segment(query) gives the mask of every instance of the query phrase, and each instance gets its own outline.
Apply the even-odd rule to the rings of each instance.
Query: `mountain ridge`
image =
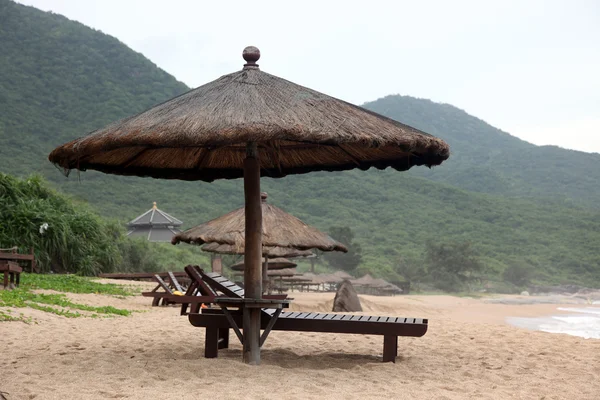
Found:
[[[596,156],[573,163],[578,171],[561,173],[560,164],[571,165],[573,155],[539,147],[509,135],[453,106],[402,96],[388,96],[365,104],[368,108],[445,139],[450,143],[452,154],[449,160],[431,170],[419,168],[403,173],[388,170],[350,171],[335,173],[314,173],[277,179],[264,178],[262,184],[273,203],[324,231],[335,225],[346,225],[355,230],[364,252],[363,270],[371,270],[382,276],[393,276],[398,257],[418,257],[427,241],[470,241],[485,261],[493,275],[514,263],[534,266],[544,282],[565,282],[600,281],[600,255],[589,243],[600,243],[600,214],[595,203],[599,195],[595,172],[579,177],[597,161]],[[134,114],[188,90],[186,86],[142,56],[115,39],[67,19],[5,0],[0,0],[0,54],[11,56],[0,57],[0,121],[0,170],[16,175],[41,172],[57,187],[90,203],[104,215],[127,221],[149,208],[154,200],[167,212],[183,220],[187,228],[242,206],[243,190],[240,180],[211,183],[172,181],[111,176],[89,171],[65,180],[46,159],[52,148],[121,118]],[[549,158],[560,162],[554,174],[522,160],[528,154],[532,160]]]

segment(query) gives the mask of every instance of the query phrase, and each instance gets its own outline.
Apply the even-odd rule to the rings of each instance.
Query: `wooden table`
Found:
[[[216,297],[213,302],[219,306],[222,310],[229,323],[243,346],[244,342],[244,337],[232,316],[229,308],[236,308],[242,312],[242,318],[245,320],[249,318],[249,313],[245,309],[275,309],[275,313],[271,317],[260,338],[259,345],[261,348],[278,318],[284,308],[288,308],[291,301],[290,299],[264,299],[240,298]]]

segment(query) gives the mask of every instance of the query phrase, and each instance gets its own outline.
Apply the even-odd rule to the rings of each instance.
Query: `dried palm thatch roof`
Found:
[[[255,142],[259,148],[261,176],[278,177],[321,170],[330,171],[391,167],[402,172],[416,165],[437,166],[449,157],[449,146],[442,140],[416,129],[362,108],[261,71],[256,63],[261,55],[257,48],[249,47],[243,51],[247,63],[242,70],[224,76],[136,115],[129,117],[58,147],[50,153],[49,160],[64,170],[66,174],[73,169],[84,170],[91,169],[113,174],[143,176],[159,178],[210,181],[222,178],[232,179],[242,177],[247,142]]]
[[[354,279],[354,277],[346,272],[344,271],[338,270],[331,274],[338,277],[342,279],[342,280],[347,279]]]
[[[303,257],[314,257],[314,253],[309,250],[299,250],[294,248],[290,248],[275,246],[276,247],[268,246],[263,246],[262,251],[262,257],[275,258],[286,257],[290,258]],[[243,246],[239,248],[233,245],[214,243],[207,243],[200,248],[204,251],[222,254],[244,254],[245,250]]]
[[[276,258],[269,260],[267,266],[269,270],[273,269],[282,269],[296,267],[297,264],[291,261],[284,258]],[[243,271],[245,268],[245,261],[243,260],[235,264],[230,267],[233,271]]]
[[[370,274],[366,274],[358,279],[353,279],[349,281],[355,286],[373,286],[376,282],[376,281]]]
[[[396,285],[391,283],[388,284],[388,285],[382,288],[382,290],[387,292],[394,293],[402,293],[403,291],[403,289]]]
[[[310,226],[279,208],[266,202],[267,194],[262,192],[262,240],[263,246],[277,246],[304,250],[315,248],[325,251],[338,251],[347,252],[347,248],[342,244],[336,241],[326,234]],[[245,241],[245,208],[242,207],[227,214],[173,236],[172,243],[186,242],[192,244],[216,243],[233,245],[237,248],[243,248]]]
[[[302,275],[297,272],[297,271],[295,267],[293,268],[287,268],[275,270],[268,270],[267,272],[267,276],[270,277],[289,277]],[[243,276],[243,272],[236,272],[232,275],[237,276]]]
[[[303,278],[310,278],[310,281],[315,284],[322,284],[326,282],[323,280],[321,275],[319,275],[309,272],[307,272],[302,275]]]

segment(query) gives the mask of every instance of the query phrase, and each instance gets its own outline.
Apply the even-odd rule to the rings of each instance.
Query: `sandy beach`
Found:
[[[534,317],[560,313],[555,304],[514,305],[486,303],[483,299],[416,295],[390,297],[360,296],[365,314],[430,318],[429,329],[423,338],[399,338],[399,355],[395,364],[380,362],[383,338],[379,336],[344,335],[273,331],[263,348],[261,367],[247,366],[241,362],[241,346],[232,333],[230,349],[220,351],[218,359],[204,359],[204,330],[192,327],[176,307],[150,307],[150,299],[141,297],[122,298],[91,294],[67,295],[81,304],[108,305],[140,311],[129,317],[91,318],[67,318],[30,309],[15,309],[34,318],[38,323],[0,322],[0,390],[7,399],[209,399],[514,399],[600,399],[600,340],[526,330],[508,325],[505,317]],[[294,298],[293,310],[330,311],[334,295],[322,293],[291,293]]]

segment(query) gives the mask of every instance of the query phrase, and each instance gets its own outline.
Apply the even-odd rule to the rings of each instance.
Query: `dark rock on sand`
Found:
[[[362,307],[356,291],[352,285],[348,280],[344,280],[339,286],[334,299],[333,306],[333,312],[355,312],[362,311]]]

